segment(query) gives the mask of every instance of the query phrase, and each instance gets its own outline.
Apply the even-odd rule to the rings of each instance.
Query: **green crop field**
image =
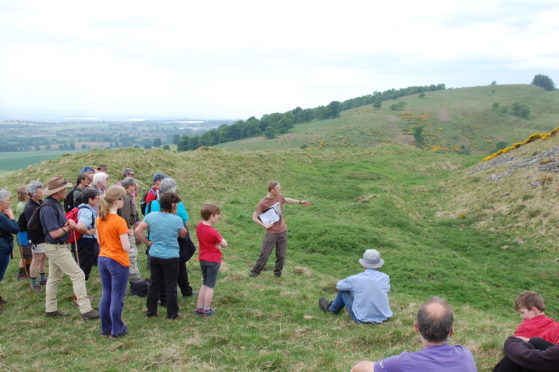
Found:
[[[34,164],[58,157],[64,154],[75,153],[75,150],[45,150],[43,151],[12,152],[0,152],[0,175],[4,172],[22,169]]]
[[[447,298],[455,309],[455,342],[465,345],[473,352],[479,371],[490,371],[502,354],[502,344],[521,320],[514,310],[514,299],[522,290],[536,290],[547,300],[546,315],[559,317],[559,279],[555,252],[537,240],[518,241],[518,230],[494,230],[478,227],[476,215],[460,218],[438,215],[455,191],[447,185],[457,176],[469,177],[470,167],[478,163],[482,157],[430,152],[403,145],[387,144],[366,148],[335,148],[265,151],[206,149],[181,153],[158,150],[125,149],[87,152],[63,157],[0,178],[0,185],[14,191],[18,185],[34,178],[43,181],[56,174],[73,177],[84,164],[106,162],[112,169],[135,168],[145,192],[152,174],[159,170],[175,178],[194,227],[198,220],[201,203],[212,200],[222,208],[223,217],[217,228],[229,242],[214,298],[215,316],[204,320],[193,315],[195,299],[178,298],[184,319],[166,321],[162,307],[158,319],[144,319],[145,298],[127,296],[123,314],[131,333],[116,342],[99,335],[99,322],[83,322],[73,302],[69,278],[59,290],[59,310],[72,312],[72,318],[50,320],[44,317],[44,293],[29,293],[25,282],[16,282],[17,263],[11,262],[0,289],[0,293],[10,303],[1,307],[0,370],[152,370],[249,371],[347,371],[352,364],[362,359],[377,360],[405,350],[415,351],[422,347],[413,329],[414,316],[420,303],[433,294]],[[390,321],[379,325],[356,325],[344,313],[337,317],[320,311],[316,303],[320,296],[335,297],[335,281],[360,271],[357,260],[368,247],[380,250],[386,263],[382,270],[392,277],[391,305],[395,315]],[[250,220],[256,203],[265,194],[267,180],[280,180],[285,196],[310,200],[314,207],[286,206],[286,220],[289,227],[288,259],[282,279],[272,276],[273,257],[260,277],[250,279],[247,275],[258,254],[263,231]],[[98,302],[101,288],[96,268],[87,284],[89,292]],[[194,288],[200,285],[200,271],[195,256],[188,266]],[[142,253],[141,272],[148,277]]]

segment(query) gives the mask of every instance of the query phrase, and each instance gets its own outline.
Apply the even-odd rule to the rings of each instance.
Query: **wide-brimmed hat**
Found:
[[[377,250],[373,249],[369,249],[364,252],[363,257],[364,258],[359,259],[359,262],[363,267],[376,269],[381,267],[384,265],[384,261],[381,257],[380,253]]]
[[[49,196],[65,188],[70,188],[74,186],[63,177],[58,176],[52,178],[48,180],[47,184],[47,188],[43,190],[43,195],[45,196]]]

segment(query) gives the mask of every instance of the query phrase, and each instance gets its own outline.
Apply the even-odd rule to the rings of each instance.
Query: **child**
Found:
[[[197,225],[196,232],[199,244],[199,259],[203,278],[203,282],[198,295],[197,307],[195,311],[195,314],[207,317],[211,316],[215,310],[211,308],[211,304],[219,270],[221,265],[222,257],[221,249],[228,246],[227,241],[220,236],[219,232],[212,227],[218,221],[220,212],[219,207],[213,204],[204,204],[201,210],[201,216],[203,220]]]
[[[514,335],[526,338],[540,337],[550,342],[555,344],[559,343],[559,323],[548,317],[544,314],[545,306],[543,299],[540,295],[532,291],[527,291],[522,293],[517,297],[515,305],[515,310],[519,312],[522,319],[524,319],[518,327]]]

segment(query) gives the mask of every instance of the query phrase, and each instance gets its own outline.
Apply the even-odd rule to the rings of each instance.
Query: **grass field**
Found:
[[[71,286],[68,278],[59,291],[59,310],[73,312],[71,319],[44,319],[44,294],[29,294],[24,282],[15,282],[17,266],[13,261],[0,285],[0,293],[10,301],[1,308],[0,370],[94,370],[309,371],[313,370],[344,371],[361,358],[375,360],[406,350],[414,351],[421,347],[411,325],[419,304],[431,295],[445,296],[456,309],[455,341],[471,348],[480,371],[489,371],[500,358],[503,340],[513,332],[520,319],[513,309],[514,297],[523,290],[537,290],[548,300],[546,314],[559,317],[559,279],[554,253],[536,241],[517,242],[516,231],[478,229],[475,218],[437,218],[447,181],[479,161],[480,157],[433,153],[397,145],[384,145],[372,148],[277,151],[244,151],[209,149],[183,153],[137,150],[93,151],[55,159],[0,180],[13,191],[18,184],[31,179],[45,180],[56,173],[72,178],[84,163],[108,163],[112,169],[135,168],[145,189],[153,172],[160,170],[176,178],[181,195],[191,217],[191,227],[199,221],[198,210],[203,201],[213,201],[222,207],[223,219],[217,227],[229,242],[214,299],[216,314],[207,320],[193,316],[194,299],[178,299],[185,318],[177,321],[165,320],[163,310],[157,319],[144,319],[145,299],[127,296],[124,314],[131,334],[114,342],[98,335],[99,322],[83,322],[71,300]],[[382,270],[391,276],[392,290],[390,298],[395,317],[383,325],[356,325],[345,315],[322,314],[317,305],[318,296],[334,297],[335,281],[360,271],[357,260],[366,248],[379,248],[386,263]],[[285,196],[310,200],[314,205],[310,209],[289,204],[285,209],[290,239],[284,278],[276,279],[269,269],[253,280],[246,275],[257,256],[263,231],[251,221],[252,212],[270,179],[280,179]],[[96,268],[87,289],[98,300],[100,296],[100,285]],[[191,280],[197,288],[201,279],[195,257],[189,264]],[[141,254],[143,276],[148,274]]]
[[[4,172],[8,172],[25,168],[31,165],[55,158],[65,154],[75,153],[75,150],[45,150],[41,151],[13,152],[0,152],[0,177]]]
[[[452,151],[458,150],[462,144],[473,153],[482,154],[492,153],[499,141],[509,144],[519,141],[536,132],[548,131],[559,125],[559,91],[547,92],[540,88],[532,85],[502,85],[494,86],[452,89],[427,93],[423,99],[417,95],[400,98],[396,100],[383,102],[381,109],[374,109],[371,104],[342,112],[339,118],[296,125],[291,131],[272,140],[267,140],[262,136],[218,145],[223,148],[253,150],[273,150],[304,147],[311,148],[331,148],[368,147],[387,142],[414,144],[413,129],[417,125],[424,126],[425,148],[429,149],[435,146]],[[514,103],[526,105],[532,110],[530,116],[526,119],[493,111],[491,106],[495,102],[510,109]],[[424,123],[414,119],[403,118],[404,113],[417,117],[426,114],[431,114]],[[397,102],[402,102],[406,104],[402,111],[391,110],[390,106]]]

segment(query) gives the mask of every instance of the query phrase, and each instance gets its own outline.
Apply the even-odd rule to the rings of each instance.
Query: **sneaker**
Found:
[[[37,286],[31,286],[31,290],[34,292],[42,292],[42,287],[39,285],[35,285]]]
[[[195,315],[202,315],[204,310],[202,309],[204,308],[196,308],[194,312]]]
[[[216,311],[212,308],[211,308],[207,310],[203,309],[196,309],[195,313],[198,315],[200,315],[206,318],[212,316],[215,312]]]
[[[93,309],[86,313],[84,313],[82,314],[82,318],[85,320],[89,320],[98,319],[99,317],[99,313],[97,310]]]
[[[329,307],[331,303],[331,302],[326,299],[327,298],[321,297],[320,297],[319,301],[318,301],[320,309],[325,312],[329,312]]]
[[[57,310],[55,311],[49,312],[45,312],[45,316],[48,317],[67,317],[71,315],[69,313],[61,312]]]

